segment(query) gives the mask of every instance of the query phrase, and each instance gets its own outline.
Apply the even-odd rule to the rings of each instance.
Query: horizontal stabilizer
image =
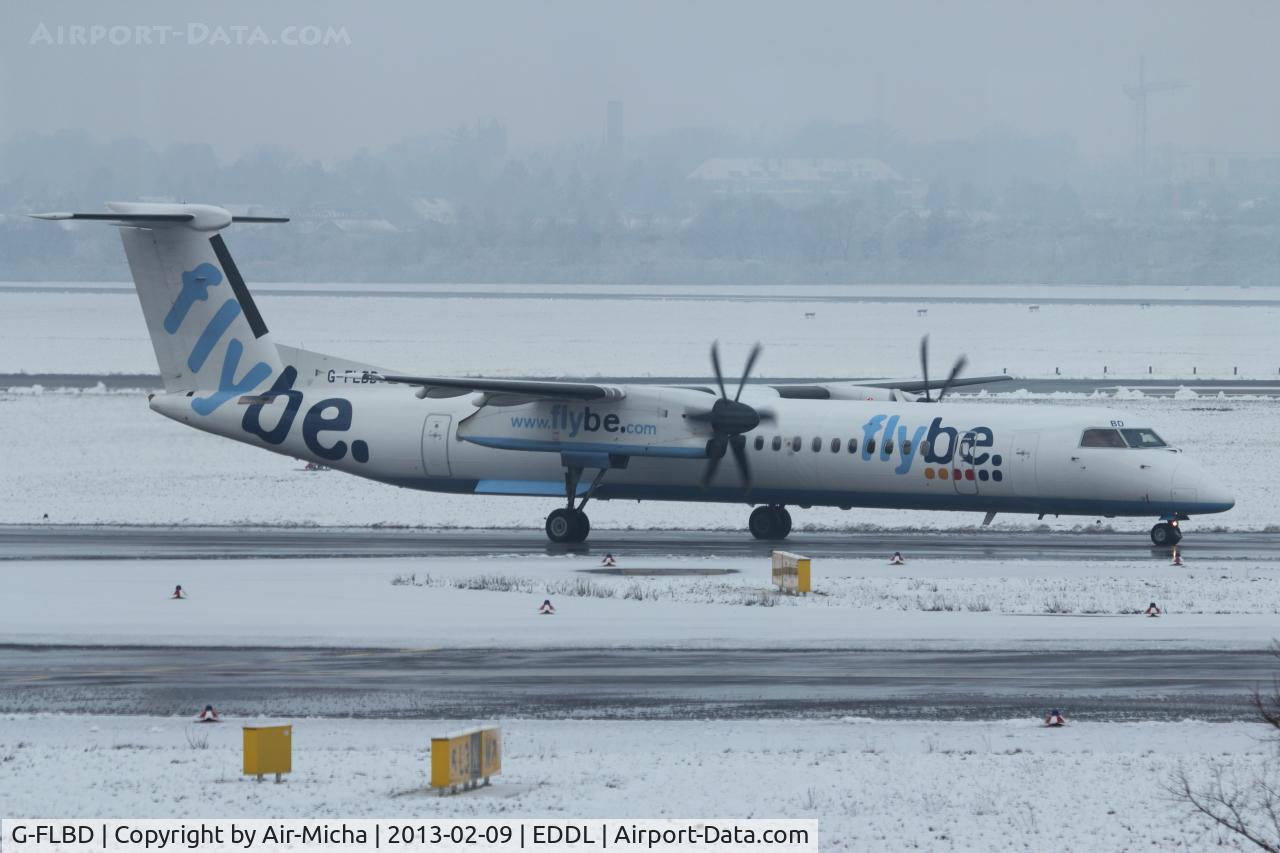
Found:
[[[142,227],[153,226],[185,226],[194,230],[205,232],[219,230],[233,223],[257,224],[289,222],[287,217],[249,215],[233,215],[225,209],[209,205],[154,203],[113,202],[106,205],[113,211],[108,213],[90,212],[56,212],[29,214],[33,218],[55,221],[95,221],[118,225]]]
[[[161,214],[93,213],[50,212],[52,213],[29,214],[30,217],[45,220],[76,220],[99,221],[130,223],[161,222],[192,222],[195,218],[193,214]]]

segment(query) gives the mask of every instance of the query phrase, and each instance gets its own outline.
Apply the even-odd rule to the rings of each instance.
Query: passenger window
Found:
[[[853,438],[848,440],[847,447],[849,453],[853,454],[857,452],[857,439]]]
[[[929,444],[927,440],[922,440],[918,445],[920,454],[923,456],[928,454],[929,450]]]
[[[762,450],[764,446],[764,440],[763,436],[757,435],[754,440],[754,449],[758,451]]]
[[[1080,444],[1081,447],[1125,448],[1127,446],[1118,429],[1089,429],[1084,431]]]
[[[894,449],[894,443],[892,439],[885,441],[883,449],[883,453],[888,454],[892,454]]]
[[[865,445],[865,451],[869,454],[875,454],[876,444],[875,439],[869,439]]]
[[[831,452],[836,453],[840,452],[841,443],[841,439],[837,438],[833,438],[831,441]]]
[[[1136,448],[1153,448],[1166,447],[1167,443],[1152,430],[1148,428],[1137,428],[1135,429],[1122,429],[1121,432],[1129,447]]]
[[[792,441],[791,448],[793,452],[800,452],[802,445],[802,438],[799,436],[795,436]]]
[[[910,456],[912,451],[912,445],[910,439],[903,442],[902,448],[902,452],[903,456]]]
[[[811,448],[813,452],[817,452],[821,451],[823,443],[821,438],[815,436],[811,444]]]
[[[772,440],[772,449],[775,451],[779,451],[782,446],[782,441],[781,436],[774,436]]]

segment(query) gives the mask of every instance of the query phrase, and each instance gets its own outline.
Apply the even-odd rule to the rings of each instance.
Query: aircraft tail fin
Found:
[[[219,232],[233,222],[283,222],[287,219],[272,217],[238,217],[219,207],[204,205],[151,203],[109,203],[110,213],[59,213],[35,215],[41,219],[101,221],[120,226],[120,232],[166,391],[209,392],[192,395],[192,409],[199,415],[209,414],[227,401],[263,386],[282,369],[279,353],[270,338],[267,328]]]

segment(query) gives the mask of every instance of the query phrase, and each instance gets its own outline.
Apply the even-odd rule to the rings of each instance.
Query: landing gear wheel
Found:
[[[585,512],[578,510],[574,512],[576,524],[573,542],[582,543],[588,538],[590,531],[590,524],[589,519]]]
[[[551,541],[557,543],[577,543],[585,541],[590,531],[589,519],[584,512],[561,508],[550,513],[547,517],[545,525],[546,534]]]
[[[761,540],[779,540],[785,538],[791,529],[791,519],[785,508],[772,506],[761,506],[754,509],[749,518],[749,528],[754,538]]]
[[[1155,525],[1151,530],[1150,534],[1153,544],[1159,547],[1165,547],[1177,545],[1182,537],[1182,533],[1178,527],[1168,522],[1162,522]]]
[[[790,514],[786,508],[781,506],[771,507],[777,519],[778,529],[777,539],[782,539],[786,538],[792,530],[792,519]]]

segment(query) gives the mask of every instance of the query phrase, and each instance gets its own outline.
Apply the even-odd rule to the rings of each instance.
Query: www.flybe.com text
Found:
[[[564,404],[554,404],[547,416],[511,416],[511,427],[521,429],[567,432],[568,437],[575,437],[581,432],[600,432],[651,436],[657,434],[657,425],[653,423],[623,422],[615,413],[603,414],[592,411],[589,406],[577,411]]]

